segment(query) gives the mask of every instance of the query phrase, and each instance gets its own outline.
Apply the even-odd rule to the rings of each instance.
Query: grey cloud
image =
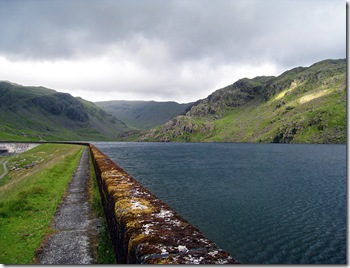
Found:
[[[19,72],[30,82],[75,91],[98,91],[116,94],[120,91],[124,94],[130,93],[130,98],[167,100],[184,99],[190,101],[205,97],[216,89],[220,81],[225,82],[232,78],[232,83],[239,78],[234,72],[241,74],[240,69],[258,67],[265,64],[272,65],[279,72],[301,65],[305,66],[327,58],[344,58],[346,54],[346,6],[344,0],[163,0],[10,0],[0,0],[0,64],[2,58],[19,65],[6,73],[4,66],[0,75],[8,74],[19,79],[13,82],[20,82]],[[64,60],[63,66],[68,63],[70,72],[49,65],[51,69],[48,76],[27,71],[27,69],[18,66],[24,62],[46,62],[62,64],[59,60]],[[96,70],[92,60],[98,61],[100,70]],[[86,67],[86,73],[81,72]]]
[[[176,1],[150,0],[106,1],[29,0],[25,1],[0,1],[0,36],[4,37],[0,45],[0,53],[39,59],[75,57],[76,53],[91,55],[101,53],[110,45],[129,41],[136,35],[142,35],[149,39],[162,40],[168,47],[173,59],[179,60],[207,57],[216,58],[220,61],[267,60],[278,60],[282,62],[295,62],[309,53],[311,58],[320,57],[326,53],[330,55],[345,55],[345,3],[341,0],[316,1],[246,0],[204,0],[198,1],[180,0]],[[340,20],[344,21],[343,26],[339,25]]]

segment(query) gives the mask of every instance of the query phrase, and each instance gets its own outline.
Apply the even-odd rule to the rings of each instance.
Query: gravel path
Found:
[[[96,218],[93,214],[89,201],[88,187],[89,183],[89,172],[90,172],[87,148],[85,148],[72,180],[69,184],[64,197],[54,217],[51,227],[55,233],[47,236],[45,241],[37,252],[37,257],[35,262],[41,264],[68,264],[72,265],[83,264],[92,264],[96,263],[96,257],[95,250],[100,219]]]

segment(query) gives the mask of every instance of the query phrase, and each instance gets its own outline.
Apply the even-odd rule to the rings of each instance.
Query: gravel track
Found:
[[[101,226],[100,219],[95,217],[89,202],[89,190],[88,192],[90,174],[89,159],[87,148],[85,148],[72,180],[69,184],[64,197],[54,216],[51,226],[54,234],[47,235],[42,245],[37,251],[35,263],[44,264],[67,264],[71,265],[86,264],[92,264],[96,263],[96,250],[95,250],[99,226]]]

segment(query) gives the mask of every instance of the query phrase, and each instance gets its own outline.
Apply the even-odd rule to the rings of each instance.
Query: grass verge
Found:
[[[6,183],[0,186],[0,263],[5,264],[31,264],[36,250],[40,244],[45,233],[50,232],[49,226],[58,205],[78,163],[82,152],[83,146],[56,144],[44,144],[17,156],[11,157],[8,164],[12,169],[6,177]]]
[[[97,264],[116,264],[115,254],[114,251],[107,227],[104,214],[101,198],[97,182],[94,167],[92,162],[91,153],[89,158],[90,164],[90,172],[91,176],[90,181],[90,199],[91,205],[95,214],[102,219],[102,225],[100,229],[98,234],[97,253]]]

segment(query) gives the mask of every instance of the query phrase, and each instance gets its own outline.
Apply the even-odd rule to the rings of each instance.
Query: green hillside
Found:
[[[34,141],[49,140],[116,140],[119,134],[129,129],[125,124],[92,103],[79,98],[75,98],[66,93],[60,93],[53,90],[42,87],[28,87],[8,82],[0,81],[0,140]]]
[[[165,123],[169,120],[185,112],[190,104],[181,104],[174,102],[166,102],[144,101],[105,101],[103,102],[96,102],[95,104],[121,120],[131,127],[136,130],[144,130],[152,128],[161,125]]]
[[[201,141],[230,142],[265,142],[288,143],[346,143],[346,59],[340,60],[324,60],[307,68],[299,67],[286,72],[277,77],[257,77],[253,79],[244,78],[226,87],[216,91],[205,99],[197,101],[185,115],[178,116],[163,125],[144,134],[139,140],[144,141],[188,141],[197,142]]]

